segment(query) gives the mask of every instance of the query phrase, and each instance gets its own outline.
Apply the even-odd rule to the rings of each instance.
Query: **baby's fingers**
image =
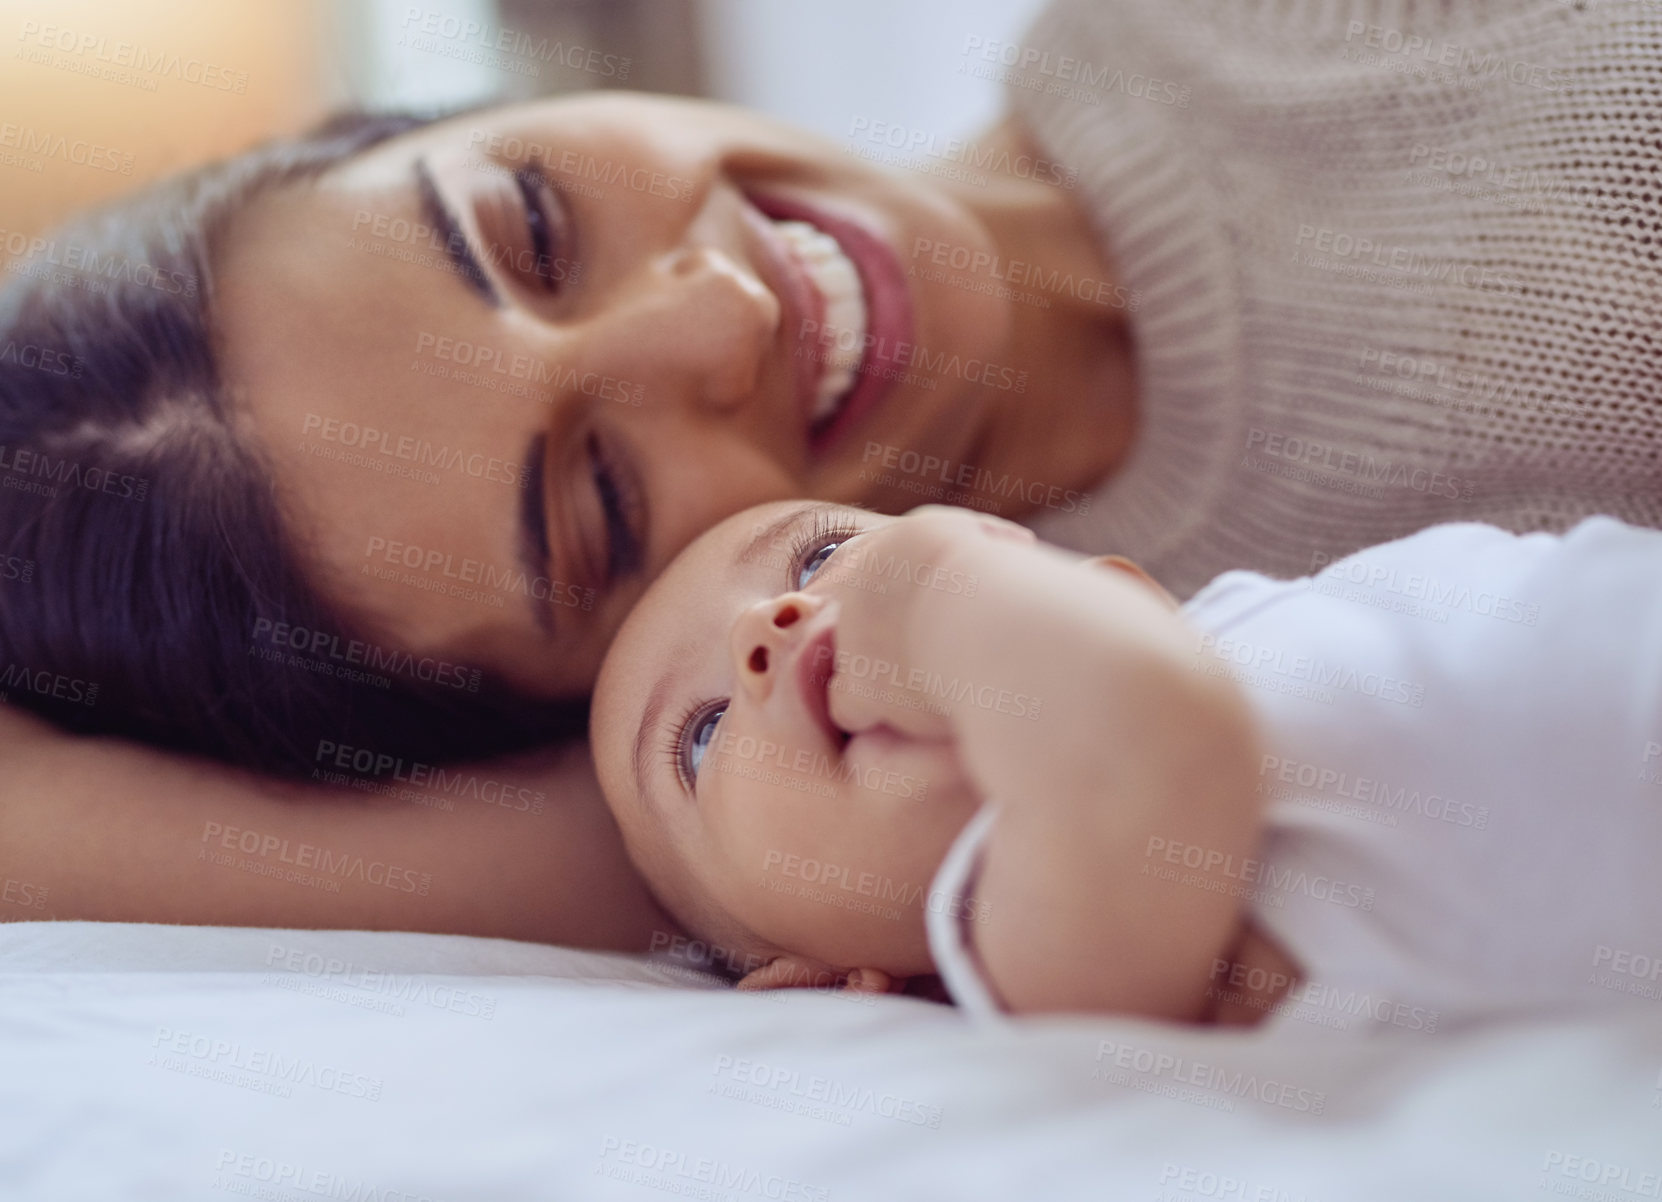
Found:
[[[833,723],[843,731],[856,735],[885,728],[907,738],[930,740],[951,738],[950,708],[929,687],[932,682],[921,672],[898,670],[899,666],[875,657],[858,655],[839,656],[838,670],[830,677],[827,693],[828,708]]]

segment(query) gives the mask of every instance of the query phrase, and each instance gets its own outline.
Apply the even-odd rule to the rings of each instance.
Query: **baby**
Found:
[[[640,601],[611,648],[595,691],[591,740],[600,779],[634,861],[666,908],[697,936],[738,952],[751,967],[740,988],[786,987],[828,978],[879,993],[937,973],[957,1004],[976,1013],[1110,1012],[1196,1022],[1306,1021],[1325,1026],[1433,1030],[1482,1015],[1554,1010],[1662,995],[1662,536],[1595,518],[1560,537],[1454,524],[1354,554],[1292,583],[1227,572],[1181,607],[1127,560],[1069,555],[996,518],[930,505],[897,519],[820,503],[779,503],[734,516],[689,546]]]

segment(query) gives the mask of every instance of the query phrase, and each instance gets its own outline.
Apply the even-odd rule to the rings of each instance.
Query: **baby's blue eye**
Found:
[[[797,589],[803,588],[818,569],[843,544],[839,541],[828,542],[804,561],[798,573]]]
[[[685,765],[688,778],[695,780],[707,749],[714,736],[716,727],[725,713],[725,706],[705,711],[702,715],[697,716],[687,725],[685,735]]]

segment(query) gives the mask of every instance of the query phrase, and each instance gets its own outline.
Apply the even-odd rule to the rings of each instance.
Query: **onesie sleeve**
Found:
[[[1004,1009],[991,986],[974,945],[972,916],[981,908],[966,904],[973,898],[983,862],[984,847],[997,815],[997,802],[986,802],[955,840],[934,877],[926,903],[926,928],[930,952],[946,991],[960,1008],[975,1018],[985,1020],[1001,1017]]]

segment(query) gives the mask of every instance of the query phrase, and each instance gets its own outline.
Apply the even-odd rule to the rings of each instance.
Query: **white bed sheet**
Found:
[[[1355,1038],[1283,1023],[1271,1034],[1190,1030],[1119,1020],[1067,1020],[978,1029],[950,1009],[908,999],[738,994],[641,959],[450,936],[21,922],[0,927],[0,1197],[7,1199],[351,1199],[355,1201],[708,1198],[821,1202],[1090,1198],[1214,1202],[1657,1197],[1662,1183],[1662,1004],[1596,1020],[1503,1026],[1476,1033]]]

